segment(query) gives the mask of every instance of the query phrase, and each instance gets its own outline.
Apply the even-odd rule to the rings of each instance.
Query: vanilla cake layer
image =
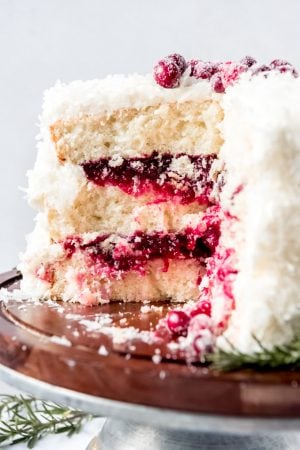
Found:
[[[211,252],[210,246],[213,245],[210,237],[203,232],[203,239],[198,241],[197,236],[191,233],[188,239],[184,233],[173,236],[155,233],[152,237],[148,235],[138,234],[134,235],[130,238],[115,235],[101,236],[97,233],[91,233],[69,238],[61,242],[53,243],[47,231],[47,224],[44,216],[40,215],[35,229],[29,238],[27,251],[23,258],[21,269],[23,274],[22,289],[31,295],[43,297],[54,297],[90,304],[94,304],[112,300],[137,301],[161,301],[171,298],[175,301],[183,301],[197,298],[199,294],[199,283],[204,272],[204,260]]]
[[[196,300],[199,296],[199,278],[203,270],[198,261],[188,260],[170,260],[168,270],[164,271],[165,264],[163,260],[158,259],[147,264],[145,275],[134,271],[129,272],[119,279],[92,275],[82,260],[78,259],[64,265],[60,265],[56,270],[56,280],[53,285],[39,279],[30,272],[24,271],[24,280],[21,285],[25,293],[34,292],[38,298],[54,298],[66,301],[78,302],[88,305],[94,305],[111,301],[137,302],[164,301],[171,299],[176,302],[183,302],[189,300]]]
[[[169,152],[173,154],[184,153],[190,155],[205,154],[218,151],[222,143],[220,133],[217,127],[222,119],[222,110],[218,102],[212,99],[201,101],[191,101],[179,103],[165,103],[138,109],[130,108],[117,110],[110,113],[106,112],[102,115],[87,115],[73,118],[65,121],[60,119],[50,126],[51,138],[54,143],[58,158],[62,161],[70,161],[76,164],[104,157],[110,157],[114,155],[125,158],[149,155],[155,150],[161,153]]]
[[[210,203],[214,203],[218,197],[218,178],[220,170],[214,155],[207,155],[201,159],[201,173],[198,165],[192,164],[187,156],[180,156],[173,158],[168,166],[168,172],[162,172],[159,168],[159,176],[154,180],[147,176],[149,169],[147,169],[140,180],[135,176],[126,178],[117,172],[113,179],[104,181],[103,172],[96,172],[95,182],[89,182],[87,176],[82,167],[70,163],[60,164],[49,147],[48,159],[45,159],[46,147],[41,146],[35,169],[30,175],[30,180],[28,194],[32,205],[43,211],[47,218],[51,237],[55,240],[60,239],[67,235],[95,231],[106,233],[131,233],[135,230],[152,231],[156,230],[169,231],[180,230],[188,226],[195,227],[201,220],[202,213]],[[112,170],[120,170],[123,166],[113,166]],[[104,186],[98,185],[99,179]],[[117,186],[108,184],[113,181]],[[149,168],[153,176],[153,169]]]
[[[117,278],[105,276],[94,275],[86,265],[84,260],[79,256],[73,258],[68,264],[60,266],[56,272],[57,282],[55,282],[46,295],[61,298],[66,301],[78,301],[84,304],[96,304],[111,301],[137,302],[160,301],[165,301],[169,299],[176,302],[183,302],[189,300],[196,300],[199,296],[199,278],[204,270],[197,260],[170,260],[167,271],[165,261],[159,258],[146,264],[145,269],[145,273],[141,273],[134,271],[130,271],[121,277]]]
[[[51,239],[60,240],[69,235],[76,235],[89,232],[100,231],[104,233],[110,233],[131,234],[138,230],[146,232],[159,231],[170,232],[181,231],[189,227],[194,228],[200,225],[206,206],[194,201],[188,204],[183,204],[173,201],[160,201],[151,193],[135,197],[127,194],[117,187],[112,186],[100,187],[90,184],[85,184],[71,204],[61,210],[56,207],[55,203],[47,208],[48,223]]]

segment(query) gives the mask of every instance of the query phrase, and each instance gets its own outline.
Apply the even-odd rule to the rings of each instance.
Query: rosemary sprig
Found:
[[[37,442],[44,436],[51,433],[59,434],[60,433],[65,433],[69,436],[79,432],[84,422],[89,420],[93,417],[86,413],[54,403],[45,401],[37,400],[31,396],[15,395],[0,395],[0,447],[16,444],[21,442],[26,443],[28,448],[33,448]]]
[[[300,338],[296,338],[288,344],[280,345],[276,345],[270,349],[264,347],[258,339],[253,336],[253,339],[256,341],[259,348],[256,352],[249,354],[241,352],[230,343],[230,350],[225,350],[219,349],[208,357],[208,361],[212,363],[212,368],[223,371],[232,371],[242,368],[263,369],[269,370],[267,369],[291,368],[295,369],[300,368]]]

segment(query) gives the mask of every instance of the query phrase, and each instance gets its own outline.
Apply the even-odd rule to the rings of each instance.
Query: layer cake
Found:
[[[253,335],[267,346],[292,339],[299,326],[300,245],[298,237],[300,181],[300,101],[300,86],[295,69],[285,61],[275,60],[268,66],[260,66],[249,56],[236,63],[229,62],[216,64],[193,60],[188,63],[176,53],[160,61],[154,69],[154,75],[109,76],[103,80],[77,81],[65,85],[60,83],[45,93],[36,164],[29,176],[28,196],[31,204],[39,210],[34,231],[28,239],[28,245],[20,266],[23,274],[22,290],[31,296],[76,301],[90,305],[112,301],[171,301],[185,303],[174,310],[158,327],[158,334],[167,332],[180,343],[191,346],[200,354],[216,341],[222,345],[229,339],[241,350],[252,351],[257,345]]]

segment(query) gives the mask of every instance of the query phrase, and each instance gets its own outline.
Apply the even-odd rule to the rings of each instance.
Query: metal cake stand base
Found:
[[[162,429],[140,424],[113,419],[107,419],[101,431],[98,436],[94,438],[87,448],[87,450],[197,450],[299,450],[300,446],[300,434],[292,433],[280,434],[276,433],[248,435],[193,432],[189,431],[169,429]]]

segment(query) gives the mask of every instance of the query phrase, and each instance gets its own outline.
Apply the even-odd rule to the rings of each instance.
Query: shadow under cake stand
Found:
[[[258,372],[244,370],[231,373],[220,373],[201,366],[188,366],[180,360],[166,359],[168,351],[163,345],[159,348],[159,357],[153,360],[153,355],[157,354],[157,347],[136,337],[119,341],[106,334],[99,332],[99,323],[126,328],[133,327],[149,331],[172,305],[156,306],[142,309],[140,304],[115,303],[91,308],[73,303],[20,301],[13,299],[1,304],[0,315],[0,379],[38,397],[59,402],[98,415],[108,417],[102,431],[89,445],[89,450],[187,450],[191,449],[238,450],[295,450],[300,448],[300,436],[296,433],[300,428],[300,371],[280,371]],[[18,272],[14,270],[0,275],[0,287],[16,289],[20,280]]]

